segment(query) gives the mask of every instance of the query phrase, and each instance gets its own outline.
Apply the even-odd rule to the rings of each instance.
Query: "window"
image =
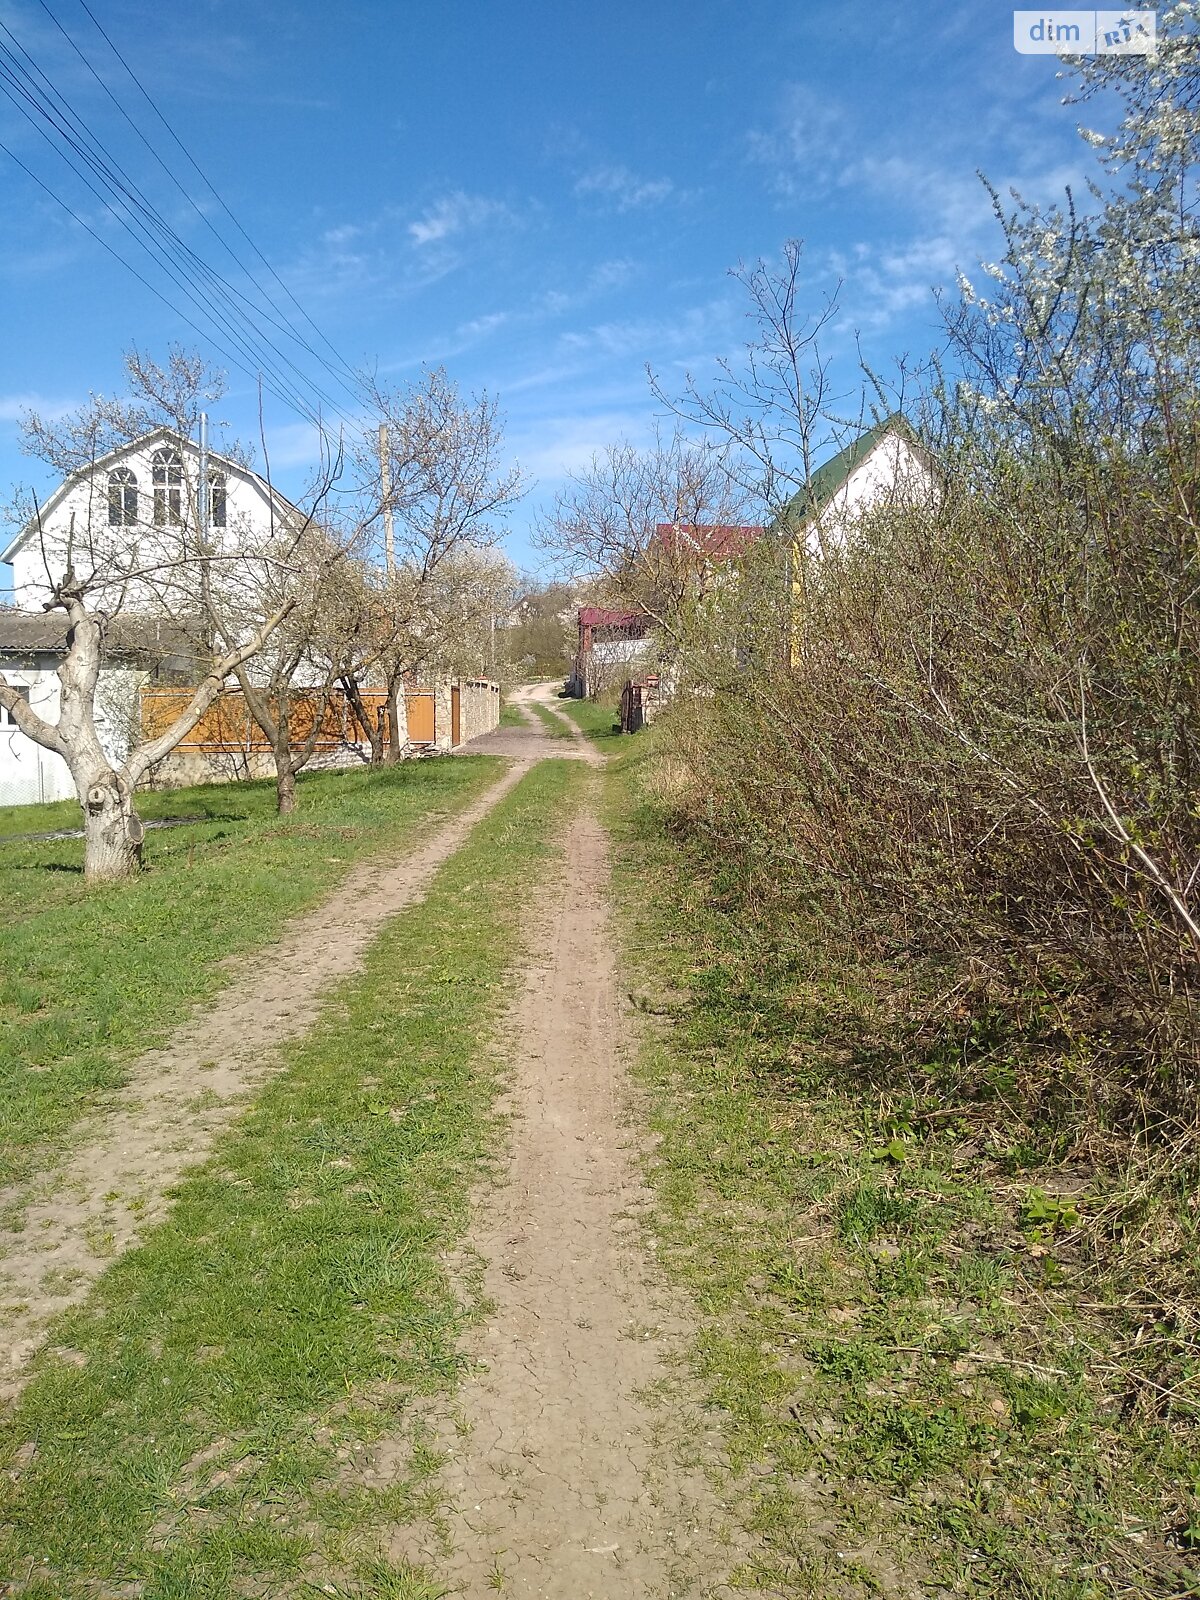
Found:
[[[222,528],[227,527],[227,497],[226,476],[224,472],[212,472],[210,476],[210,526]]]
[[[127,468],[118,468],[108,473],[108,523],[115,526],[132,526],[136,524],[138,507],[137,480],[135,474]]]
[[[154,509],[154,522],[156,526],[164,526],[169,522],[178,526],[182,520],[182,461],[178,452],[172,448],[162,447],[154,451],[152,458]]]
[[[16,719],[12,712],[6,707],[0,707],[0,727],[16,727]],[[12,685],[19,697],[29,704],[30,700],[30,690],[28,686]]]

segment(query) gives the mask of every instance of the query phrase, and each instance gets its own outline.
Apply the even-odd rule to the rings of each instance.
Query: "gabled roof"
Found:
[[[720,524],[659,523],[656,527],[656,538],[669,555],[694,555],[713,562],[720,562],[742,555],[764,532],[762,526]]]
[[[156,441],[169,442],[183,451],[198,455],[198,446],[169,427],[161,426],[135,439],[116,447],[71,473],[40,507],[43,525],[69,492],[98,473],[107,470],[127,456],[153,445]],[[211,450],[208,458],[219,470],[235,473],[255,483],[267,499],[273,499],[282,512],[298,510],[279,491],[268,485],[265,479],[252,469]],[[36,522],[31,521],[24,526],[0,553],[0,563],[9,563],[23,544],[38,531]]]
[[[854,471],[890,433],[912,444],[919,444],[917,433],[901,413],[895,413],[883,419],[867,430],[814,472],[807,485],[790,500],[783,515],[791,522],[799,522],[821,512],[845,485]]]

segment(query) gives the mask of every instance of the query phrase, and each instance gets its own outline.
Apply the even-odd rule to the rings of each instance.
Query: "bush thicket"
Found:
[[[958,1085],[1076,1131],[1173,1135],[1196,1124],[1200,1011],[1200,547],[1200,247],[1194,162],[1200,146],[1196,6],[1172,12],[1157,62],[1098,62],[1084,76],[1084,98],[1100,87],[1123,97],[1124,118],[1115,137],[1088,136],[1108,174],[1088,213],[995,199],[1004,255],[945,307],[949,347],[918,409],[934,494],[880,505],[819,540],[792,542],[792,518],[778,507],[771,534],[693,617],[671,734],[687,779],[674,796],[679,815],[738,864],[755,915],[800,916],[895,978],[915,1061],[954,1061]]]

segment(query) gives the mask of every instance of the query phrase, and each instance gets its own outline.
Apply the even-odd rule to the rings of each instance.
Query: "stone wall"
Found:
[[[500,705],[500,688],[498,684],[484,680],[466,680],[460,685],[460,733],[462,742],[466,742],[494,730],[499,725]]]

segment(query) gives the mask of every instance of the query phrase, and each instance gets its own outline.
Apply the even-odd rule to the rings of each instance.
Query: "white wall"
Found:
[[[901,434],[889,432],[850,473],[846,481],[823,509],[815,523],[808,527],[808,545],[813,554],[819,553],[822,542],[835,545],[843,540],[856,517],[891,500],[898,505],[926,503],[934,492],[934,481],[919,452]]]
[[[0,714],[0,805],[30,804],[75,797],[75,787],[66,763],[56,754],[46,750],[25,736]],[[57,722],[60,686],[56,674],[45,669],[5,668],[5,677],[12,687],[30,687],[30,706],[50,722]]]
[[[74,783],[64,759],[25,736],[0,713],[0,805],[29,804],[77,797]],[[128,739],[127,719],[138,704],[138,689],[147,674],[130,668],[115,667],[101,670],[97,687],[96,729],[107,757],[116,765],[125,759]],[[9,686],[30,688],[30,706],[52,725],[58,722],[61,686],[54,668],[5,668],[4,673]]]
[[[115,564],[125,571],[138,566],[159,566],[180,552],[182,529],[154,526],[152,452],[165,441],[154,436],[99,463],[93,476],[79,481],[47,503],[40,535],[36,531],[12,554],[13,605],[22,610],[39,610],[50,591],[51,581],[60,578],[70,549],[77,572],[103,571]],[[270,502],[263,485],[253,476],[227,463],[212,461],[213,469],[226,472],[227,529],[212,529],[213,537],[229,550],[260,542],[270,528]],[[131,469],[137,479],[139,522],[133,526],[109,525],[108,474],[116,467]],[[97,597],[97,602],[132,610],[148,606],[158,598],[163,582],[171,583],[170,571],[161,571],[152,579],[133,584],[123,597],[114,591]],[[195,528],[199,451],[187,444],[179,450],[183,458],[182,505],[188,528]]]

